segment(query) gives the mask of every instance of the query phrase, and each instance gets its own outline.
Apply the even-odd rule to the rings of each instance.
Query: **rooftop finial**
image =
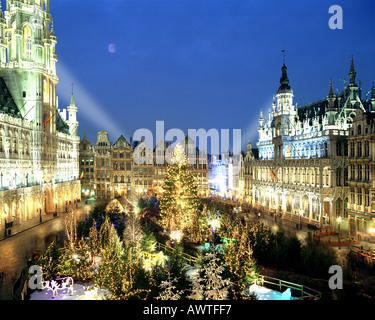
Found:
[[[72,87],[71,101],[70,105],[72,106],[75,106],[74,97],[74,84],[73,81],[71,85]]]
[[[350,85],[355,85],[355,81],[356,73],[354,67],[354,61],[353,54],[351,58],[351,59],[349,75],[349,81]]]
[[[281,52],[282,52],[283,56],[283,65],[285,65],[285,48],[283,48]]]
[[[330,79],[329,89],[329,93],[328,97],[333,97],[334,96],[333,89],[332,79]]]

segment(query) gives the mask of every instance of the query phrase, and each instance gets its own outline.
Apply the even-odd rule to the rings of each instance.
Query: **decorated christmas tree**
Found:
[[[173,152],[173,156],[171,160],[172,164],[168,166],[167,172],[164,183],[164,190],[162,198],[160,202],[161,222],[162,227],[172,233],[175,232],[181,232],[192,227],[193,222],[196,221],[196,217],[200,203],[198,195],[197,187],[195,183],[194,178],[190,170],[187,157],[181,144],[178,144]]]

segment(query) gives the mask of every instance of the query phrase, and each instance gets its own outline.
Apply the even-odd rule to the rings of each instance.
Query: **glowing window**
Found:
[[[25,58],[31,58],[31,29],[29,26],[25,26],[23,30],[24,44],[24,50]]]

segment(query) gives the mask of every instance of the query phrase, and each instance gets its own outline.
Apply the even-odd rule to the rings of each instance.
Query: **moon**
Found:
[[[116,45],[113,43],[112,43],[108,45],[108,49],[109,53],[115,53],[116,51]]]

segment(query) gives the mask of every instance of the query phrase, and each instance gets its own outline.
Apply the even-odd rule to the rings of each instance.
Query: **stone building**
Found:
[[[365,238],[370,236],[374,236],[375,200],[375,177],[374,173],[375,153],[375,145],[374,141],[375,133],[375,88],[373,84],[371,92],[371,98],[363,103],[363,108],[356,109],[356,116],[354,119],[352,127],[349,131],[349,139],[348,143],[349,149],[349,169],[348,180],[349,188],[347,209],[349,222],[348,223],[349,234]]]
[[[360,87],[356,83],[355,79],[356,75],[353,58],[350,63],[349,84],[344,86],[343,90],[334,95],[332,82],[330,82],[327,98],[299,107],[293,101],[294,95],[289,83],[287,72],[287,67],[283,64],[280,85],[266,119],[261,112],[259,122],[259,138],[257,145],[259,153],[257,157],[250,153],[251,145],[248,146],[245,158],[244,174],[245,194],[251,203],[260,208],[265,208],[297,223],[325,226],[337,226],[339,221],[342,227],[347,226],[348,212],[348,146],[347,142],[350,130],[357,111],[364,110]]]
[[[144,141],[133,143],[131,138],[129,143],[122,135],[113,145],[109,140],[108,133],[104,131],[100,131],[94,146],[88,141],[85,134],[80,143],[80,172],[83,172],[82,183],[82,198],[92,197],[98,200],[107,201],[116,197],[122,196],[133,200],[143,196],[151,196],[155,194],[161,194],[162,188],[168,165],[165,156],[170,144],[160,141],[156,147],[152,150],[148,147]],[[200,196],[208,196],[208,161],[206,155],[205,163],[199,163],[199,157],[191,167],[194,176],[195,176]],[[199,154],[199,151],[192,142],[187,140],[186,147],[186,152],[193,150]]]
[[[8,228],[34,217],[41,217],[47,212],[65,211],[70,204],[75,204],[80,198],[80,189],[78,157],[79,138],[77,134],[78,122],[76,117],[77,109],[73,99],[67,109],[59,111],[56,89],[59,80],[56,71],[57,56],[56,51],[57,39],[51,26],[50,0],[15,1],[7,0],[5,13],[0,6],[0,144],[0,228]]]

